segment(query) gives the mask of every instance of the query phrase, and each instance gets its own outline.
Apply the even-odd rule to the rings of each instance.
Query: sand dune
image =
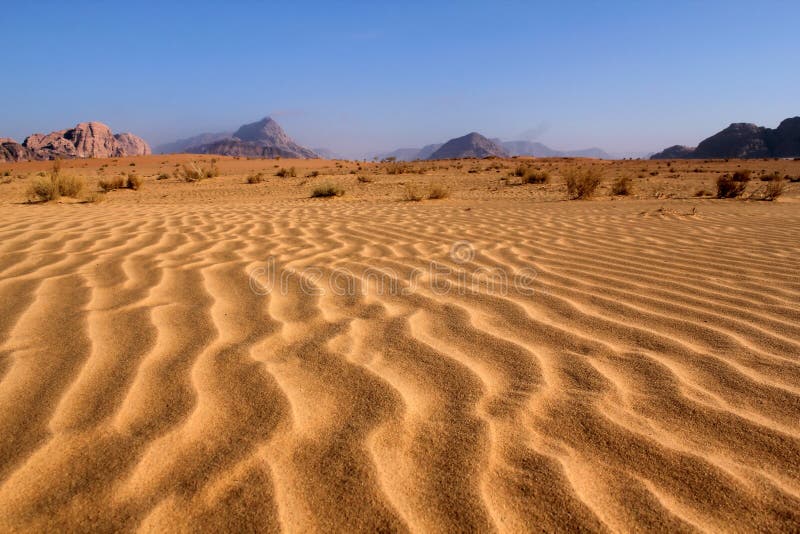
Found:
[[[468,204],[290,201],[241,203],[3,206],[0,227],[0,531],[275,531],[643,531],[792,531],[800,525],[800,218],[796,203],[758,204],[675,201],[666,210],[656,201],[546,203],[498,201]],[[528,273],[525,291],[471,278],[477,272]],[[269,268],[279,275],[277,285],[267,288]]]

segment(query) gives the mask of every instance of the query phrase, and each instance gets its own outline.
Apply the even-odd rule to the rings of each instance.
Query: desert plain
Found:
[[[128,158],[63,161],[57,173],[82,181],[80,192],[47,202],[28,202],[30,184],[53,173],[53,162],[0,163],[0,532],[325,531],[504,532],[549,531],[791,532],[800,529],[800,186],[800,160],[607,161],[521,158],[398,163],[157,155]],[[564,177],[575,168],[594,168],[602,180],[591,199],[567,200]],[[715,199],[717,177],[746,169],[753,175],[740,199]],[[774,201],[759,201],[771,175],[783,179],[784,193]],[[101,193],[96,183],[133,176],[138,186]],[[541,174],[543,183],[526,183],[520,165]],[[613,194],[619,177],[628,177],[626,194]],[[187,169],[200,171],[200,179],[187,181]]]

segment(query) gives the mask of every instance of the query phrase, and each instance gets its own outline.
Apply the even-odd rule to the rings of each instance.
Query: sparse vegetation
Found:
[[[123,177],[113,177],[115,178],[104,179],[98,180],[98,186],[103,192],[107,192],[115,190],[124,188],[126,181]]]
[[[771,181],[766,184],[764,192],[762,194],[761,199],[767,201],[774,201],[783,194],[785,187],[785,181],[779,177],[774,177]]]
[[[586,199],[591,197],[601,182],[601,175],[598,169],[590,167],[586,169],[574,168],[568,170],[565,174],[565,179],[568,198],[572,200],[577,199]]]
[[[143,182],[141,178],[134,173],[128,174],[127,180],[125,185],[129,189],[134,190],[138,190],[142,188]]]
[[[616,196],[626,196],[631,194],[632,184],[630,178],[625,176],[621,176],[613,182],[611,190],[612,194]]]
[[[295,167],[291,167],[289,168],[281,168],[276,172],[276,176],[285,178],[290,177],[296,177],[297,173]]]
[[[359,183],[371,183],[373,180],[369,177],[365,175],[359,175],[357,179]]]
[[[38,178],[29,187],[27,193],[29,201],[36,202],[46,202],[56,200],[60,197],[58,186],[52,178]]]
[[[199,165],[195,162],[188,164],[184,164],[175,171],[176,178],[185,182],[197,182],[203,179],[219,176],[219,170],[214,161],[216,160],[212,160],[212,164],[207,167]]]
[[[746,171],[737,171],[732,174],[734,175],[726,174],[722,175],[718,178],[716,183],[717,187],[717,198],[723,199],[726,198],[739,198],[744,192],[750,179],[751,173],[745,170]]]
[[[546,171],[542,170],[528,169],[523,176],[523,183],[530,184],[544,184],[549,182],[550,178],[550,174]]]
[[[417,186],[415,184],[407,183],[404,189],[403,200],[408,201],[421,201],[424,196]]]
[[[440,183],[431,183],[428,194],[428,199],[443,199],[448,197],[450,193],[447,187]]]
[[[330,197],[341,196],[344,194],[344,190],[340,187],[332,183],[328,182],[316,187],[312,192],[311,197],[314,198],[326,198]]]
[[[170,178],[170,175],[167,173],[160,173],[156,178],[156,180],[165,180]]]
[[[247,177],[247,183],[250,184],[256,184],[264,182],[263,173],[256,173],[258,174],[251,175]]]
[[[310,171],[306,176],[307,177],[318,177],[320,173],[318,170],[312,170],[314,171]]]

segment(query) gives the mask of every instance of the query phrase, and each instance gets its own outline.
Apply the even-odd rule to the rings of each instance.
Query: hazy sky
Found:
[[[773,127],[784,118],[800,114],[800,3],[796,1],[549,1],[543,2],[173,2],[14,2],[2,9],[3,64],[0,79],[0,135],[22,139],[30,133],[62,129],[86,120],[104,121],[115,131],[131,131],[156,144],[206,131],[225,131],[272,114],[296,140],[311,147],[326,147],[348,155],[442,141],[472,131],[511,140],[527,134],[555,148],[600,147],[612,152],[654,151],[673,144],[693,144],[733,122],[752,122]]]

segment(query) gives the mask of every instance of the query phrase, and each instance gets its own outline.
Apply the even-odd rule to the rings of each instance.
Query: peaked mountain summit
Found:
[[[491,156],[502,157],[507,157],[509,156],[506,150],[495,142],[476,132],[472,132],[467,135],[449,140],[427,158],[432,160],[439,159],[476,158],[482,158]]]
[[[311,159],[319,157],[315,152],[298,144],[290,137],[284,131],[276,121],[268,116],[259,121],[241,126],[232,136],[214,141],[185,148],[182,152],[205,154],[216,154],[230,156],[253,157],[264,157],[268,158],[279,157],[306,159]]]

